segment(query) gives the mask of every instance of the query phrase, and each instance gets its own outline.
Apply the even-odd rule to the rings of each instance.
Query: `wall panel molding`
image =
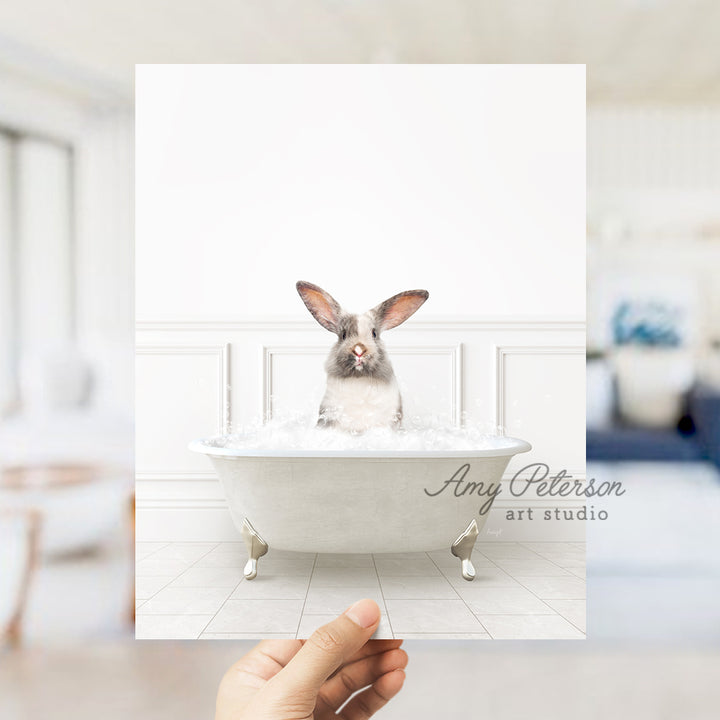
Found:
[[[518,345],[516,346],[495,346],[495,377],[496,399],[496,425],[503,427],[506,419],[506,384],[507,374],[505,366],[505,358],[512,355],[585,355],[586,351],[585,346],[555,346],[533,345]]]
[[[221,433],[228,429],[231,418],[238,428],[254,422],[260,414],[271,417],[274,392],[278,411],[295,409],[324,389],[323,363],[333,339],[311,319],[254,317],[247,319],[159,319],[137,322],[138,356],[159,355],[168,359],[152,367],[165,378],[167,387],[180,383],[197,367],[209,381],[209,392],[215,392],[215,377],[220,378],[216,397],[207,397],[202,416],[211,435],[215,416]],[[502,424],[519,416],[509,404],[532,386],[533,361],[518,366],[519,376],[507,359],[519,355],[542,358],[584,354],[585,323],[571,318],[477,318],[415,320],[394,330],[387,344],[391,359],[399,359],[395,367],[405,393],[418,393],[414,401],[419,412],[447,412],[453,422],[460,423],[466,410],[470,422]],[[210,465],[168,455],[166,463],[157,451],[152,466],[137,473],[138,537],[143,539],[184,540],[239,540],[220,487]],[[578,507],[578,498],[551,500],[532,497],[513,498],[506,491],[493,508],[493,528],[500,529],[500,537],[488,533],[485,540],[556,539],[563,533],[580,536],[582,523],[536,523],[531,527],[505,520],[505,510],[527,508]],[[529,399],[532,421],[527,427],[529,440],[544,438],[556,426],[558,433],[567,433],[571,421],[558,411],[537,427],[539,412]],[[554,393],[565,369],[538,358],[540,371],[552,370]],[[174,366],[172,356],[205,355],[208,360]],[[563,448],[553,447],[547,462],[563,463]],[[515,473],[511,465],[503,479],[506,483]],[[162,409],[152,421],[162,422]],[[138,442],[152,443],[152,438],[138,438]],[[218,366],[204,364],[216,357]],[[415,413],[408,400],[407,413]],[[296,377],[302,383],[295,388],[293,383]],[[572,474],[583,480],[583,471]]]
[[[270,318],[254,317],[245,319],[220,319],[214,318],[190,320],[166,319],[149,319],[136,321],[136,329],[140,332],[193,332],[202,331],[215,332],[256,331],[266,329],[270,331],[287,330],[318,330],[318,324],[312,320],[289,318]],[[534,317],[514,318],[477,318],[469,317],[465,319],[437,317],[426,319],[414,318],[411,325],[394,329],[394,333],[430,330],[548,330],[570,331],[585,330],[586,325],[585,321],[571,318]]]
[[[447,356],[449,363],[449,371],[448,380],[450,391],[451,405],[449,414],[454,424],[458,425],[462,424],[463,408],[463,345],[459,343],[454,345],[421,344],[410,346],[393,346],[391,352],[393,357],[404,356]],[[261,349],[261,371],[262,375],[260,411],[263,418],[267,420],[272,418],[273,414],[272,400],[274,387],[273,382],[274,371],[273,358],[280,356],[318,356],[323,358],[328,355],[328,347],[304,345],[270,346],[263,345]]]
[[[230,428],[232,415],[230,385],[230,358],[231,346],[229,342],[219,345],[188,344],[184,345],[136,345],[136,355],[150,355],[154,356],[163,355],[175,356],[192,355],[206,355],[217,356],[219,370],[218,405],[218,433],[225,434]]]

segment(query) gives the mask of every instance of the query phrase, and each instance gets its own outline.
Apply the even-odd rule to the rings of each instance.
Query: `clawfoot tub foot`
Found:
[[[245,543],[248,552],[249,558],[244,568],[243,575],[248,580],[253,580],[257,575],[258,560],[268,552],[268,544],[263,540],[250,523],[246,517],[242,524],[241,534]]]
[[[477,522],[474,518],[465,530],[451,546],[451,553],[461,560],[461,570],[463,578],[468,581],[474,580],[476,574],[475,569],[471,561],[471,554],[479,533]]]

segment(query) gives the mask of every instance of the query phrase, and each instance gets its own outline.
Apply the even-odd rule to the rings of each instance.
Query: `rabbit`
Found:
[[[318,427],[332,427],[353,433],[361,433],[371,428],[381,427],[400,428],[402,420],[402,400],[393,369],[381,339],[381,333],[399,325],[416,312],[429,296],[427,290],[411,290],[400,293],[386,300],[364,314],[356,315],[344,311],[332,296],[321,288],[309,282],[299,281],[295,286],[307,308],[321,326],[337,335],[338,339],[326,360],[327,385],[319,410]]]

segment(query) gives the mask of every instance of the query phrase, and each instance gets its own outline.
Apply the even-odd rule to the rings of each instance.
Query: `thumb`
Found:
[[[275,678],[275,690],[281,694],[303,691],[317,693],[325,681],[369,640],[380,622],[380,610],[376,603],[368,599],[363,599],[354,604],[333,621],[317,629],[304,644],[302,648]]]

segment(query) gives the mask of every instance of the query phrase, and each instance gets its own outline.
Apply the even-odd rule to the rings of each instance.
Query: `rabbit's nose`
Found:
[[[366,352],[366,348],[365,346],[361,344],[357,344],[353,349],[354,354],[358,357],[362,357],[362,355]]]

